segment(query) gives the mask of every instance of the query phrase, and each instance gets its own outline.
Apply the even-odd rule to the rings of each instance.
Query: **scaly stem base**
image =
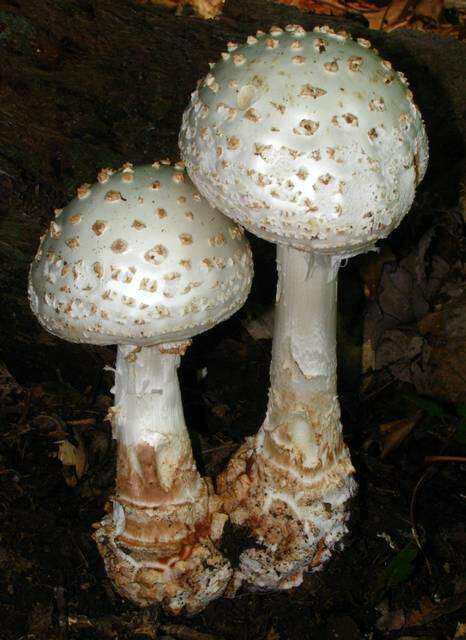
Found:
[[[341,432],[339,403],[336,392],[336,303],[338,266],[330,257],[304,253],[289,247],[277,248],[279,276],[271,368],[271,385],[266,418],[256,437],[247,441],[231,460],[226,471],[218,479],[218,490],[233,524],[249,528],[257,544],[240,555],[240,563],[233,582],[235,589],[242,581],[254,589],[284,589],[300,584],[305,570],[317,570],[330,557],[332,550],[345,533],[348,516],[348,501],[355,491],[354,472]]]
[[[184,419],[177,375],[180,357],[187,345],[177,344],[141,348],[119,347],[115,376],[115,406],[111,412],[114,435],[118,443],[117,481],[112,513],[103,520],[95,536],[108,573],[120,593],[140,606],[148,606],[158,602],[172,615],[186,609],[190,614],[200,610],[221,595],[231,575],[230,565],[214,545],[220,538],[227,517],[221,511],[221,502],[214,492],[210,481],[201,478],[196,468]]]

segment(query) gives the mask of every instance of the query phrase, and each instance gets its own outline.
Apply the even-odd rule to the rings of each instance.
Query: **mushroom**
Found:
[[[231,567],[216,546],[227,518],[210,480],[201,478],[197,470],[183,414],[177,371],[181,358],[193,337],[226,319],[242,306],[248,294],[253,273],[249,245],[240,228],[213,208],[197,193],[180,164],[170,167],[157,164],[133,168],[126,164],[120,171],[101,170],[97,185],[81,187],[72,203],[57,214],[42,242],[30,270],[29,293],[31,307],[45,329],[64,340],[101,345],[118,344],[115,374],[115,404],[110,413],[118,451],[117,476],[112,513],[105,518],[94,535],[108,572],[120,593],[142,607],[158,601],[171,613],[198,611],[222,593],[231,575]]]
[[[355,494],[354,470],[343,439],[336,385],[336,324],[337,272],[342,260],[369,250],[399,224],[413,202],[416,187],[426,171],[428,149],[424,126],[404,76],[383,60],[365,39],[352,40],[346,32],[335,32],[324,26],[309,32],[294,24],[283,29],[274,26],[267,35],[260,31],[240,46],[233,42],[199,85],[184,116],[180,139],[181,152],[192,180],[211,204],[261,238],[277,243],[278,280],[268,408],[264,422],[254,439],[248,439],[231,460],[216,486],[234,525],[248,527],[257,544],[242,552],[235,578],[236,587],[243,581],[255,589],[289,588],[301,583],[304,570],[319,570],[346,532],[350,498]]]

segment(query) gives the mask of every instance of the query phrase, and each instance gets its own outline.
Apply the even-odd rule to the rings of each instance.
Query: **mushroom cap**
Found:
[[[229,42],[228,50],[199,84],[184,115],[180,139],[181,152],[191,178],[203,195],[223,212],[260,237],[302,249],[351,255],[365,249],[397,226],[412,204],[416,187],[426,171],[428,148],[424,125],[405,78],[380,57],[366,39],[352,40],[346,32],[336,33],[327,27],[317,27],[311,33],[296,25],[290,25],[283,30],[274,26],[267,35],[260,31],[241,46]]]
[[[119,344],[148,345],[186,340],[227,318],[242,306],[249,292],[253,271],[249,244],[240,228],[213,208],[198,194],[181,166],[170,167],[156,164],[133,168],[126,164],[119,171],[102,170],[95,185],[84,185],[78,189],[78,196],[56,216],[42,240],[30,270],[29,297],[32,309],[46,330],[66,340],[100,345]]]

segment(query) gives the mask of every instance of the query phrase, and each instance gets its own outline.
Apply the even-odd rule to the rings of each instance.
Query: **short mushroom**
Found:
[[[184,116],[180,140],[181,153],[193,182],[210,203],[260,237],[277,244],[278,285],[268,407],[265,421],[254,439],[246,441],[219,479],[218,488],[233,523],[249,528],[258,544],[242,553],[235,580],[260,589],[288,588],[300,583],[305,569],[318,570],[347,530],[349,500],[355,491],[354,472],[342,435],[336,384],[336,321],[337,273],[341,260],[369,250],[397,226],[413,202],[415,190],[426,170],[428,151],[424,126],[404,76],[379,56],[368,41],[322,26],[309,33],[295,24],[250,36],[244,45],[229,43],[228,50],[200,83]]]
[[[249,245],[240,228],[213,208],[198,194],[181,166],[170,167],[157,164],[133,168],[127,164],[119,171],[101,170],[97,184],[82,186],[69,206],[58,212],[42,242],[30,270],[29,293],[31,307],[45,329],[65,340],[100,345],[118,345],[115,375],[115,404],[110,413],[118,448],[117,479],[112,512],[94,534],[108,572],[120,593],[143,607],[158,601],[171,613],[198,611],[223,592],[232,572],[229,563],[215,547],[227,518],[209,480],[201,478],[197,470],[184,418],[177,373],[180,358],[193,337],[229,317],[243,305],[250,289],[252,266]]]

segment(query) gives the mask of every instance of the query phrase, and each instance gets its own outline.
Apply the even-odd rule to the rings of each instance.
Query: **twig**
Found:
[[[410,519],[412,535],[415,542],[425,559],[430,577],[433,576],[432,568],[423,547],[418,534],[416,525],[415,512],[416,501],[419,490],[423,483],[432,476],[435,472],[433,467],[428,467],[423,473],[415,485],[412,495],[410,505]]]
[[[392,25],[386,27],[385,31],[388,32],[390,32],[397,29],[408,26],[410,22],[410,20],[409,19],[401,22],[398,22]]]
[[[163,632],[168,634],[179,640],[221,640],[220,636],[214,636],[210,634],[206,634],[187,627],[183,625],[173,624],[168,624],[164,625],[161,625],[160,628]]]
[[[17,426],[22,426],[25,424],[29,411],[31,404],[32,394],[30,390],[26,391],[26,396],[21,414],[21,415],[18,421]]]
[[[83,419],[66,420],[66,424],[74,426],[93,426],[97,423],[95,418],[81,418]]]
[[[205,454],[220,450],[231,448],[238,447],[238,444],[234,442],[229,442],[231,443],[228,443],[207,449],[202,450],[202,453]]]
[[[397,379],[393,378],[381,386],[375,389],[375,390],[368,394],[363,396],[360,402],[361,404],[364,403],[370,399],[374,396],[379,394],[380,393],[386,388],[395,382],[396,380]]]
[[[447,456],[434,455],[432,456],[426,456],[424,459],[426,463],[439,462],[455,462],[466,463],[466,456],[451,456],[447,455]]]
[[[344,4],[334,3],[327,0],[319,0],[319,4],[328,6],[332,8],[336,9],[345,13],[347,12],[348,6]],[[353,10],[357,13],[363,13],[359,10]]]
[[[379,31],[382,31],[384,26],[385,20],[389,10],[392,5],[392,2],[389,2],[386,7],[381,19],[379,27]]]

